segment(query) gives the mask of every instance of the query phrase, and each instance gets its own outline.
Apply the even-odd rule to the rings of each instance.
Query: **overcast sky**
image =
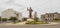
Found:
[[[33,14],[36,10],[37,11],[38,17],[42,14],[47,13],[51,12],[49,13],[54,12],[59,12],[60,14],[60,0],[0,0],[0,15],[1,13],[1,12],[7,9],[12,8],[17,11],[22,13],[23,17],[27,17],[28,15],[27,7],[32,7],[33,11],[34,9]]]

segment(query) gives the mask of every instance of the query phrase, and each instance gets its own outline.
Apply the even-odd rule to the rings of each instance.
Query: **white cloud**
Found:
[[[56,12],[54,11],[59,12],[60,12],[60,0],[0,0],[0,9],[1,7],[0,11],[4,10],[8,8],[14,8],[14,9],[23,13],[23,16],[28,16],[28,12],[26,8],[30,6],[34,9],[33,10],[38,12],[38,16],[44,13],[49,12]]]

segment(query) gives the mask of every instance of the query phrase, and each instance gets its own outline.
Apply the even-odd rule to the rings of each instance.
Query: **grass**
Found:
[[[26,24],[48,24],[48,22],[39,22],[31,21],[27,21]]]

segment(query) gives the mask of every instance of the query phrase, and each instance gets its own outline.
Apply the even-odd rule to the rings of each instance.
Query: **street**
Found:
[[[0,28],[60,28],[60,24],[56,24],[58,25],[8,25],[10,26],[6,25],[0,25]]]

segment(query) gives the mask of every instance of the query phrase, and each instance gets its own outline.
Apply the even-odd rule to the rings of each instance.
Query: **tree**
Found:
[[[39,21],[39,18],[36,17],[35,19],[34,17],[34,21],[37,22]]]
[[[5,18],[0,19],[4,22],[5,22],[9,19]]]
[[[1,18],[0,16],[0,20],[1,22]]]
[[[24,18],[21,20],[26,21],[27,21],[27,18]]]
[[[60,19],[58,18],[54,18],[53,21],[60,21]]]
[[[15,17],[10,17],[10,19],[9,20],[15,23],[18,19]]]
[[[0,24],[1,22],[1,16],[0,18]]]

